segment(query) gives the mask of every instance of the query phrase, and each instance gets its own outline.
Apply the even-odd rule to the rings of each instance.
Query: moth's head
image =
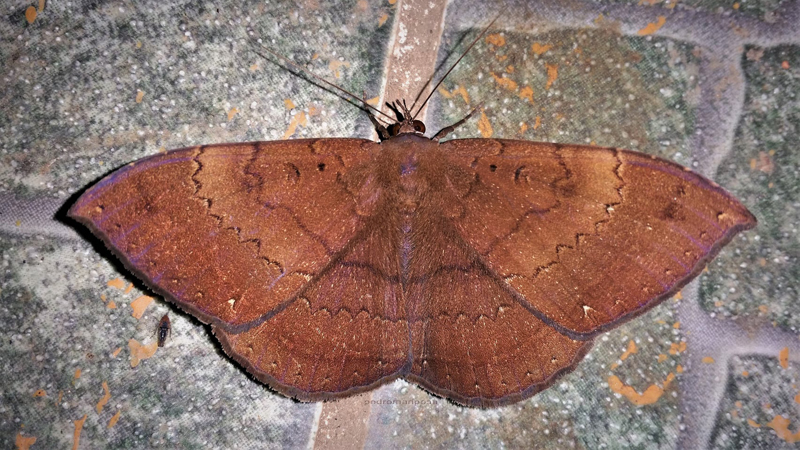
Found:
[[[404,101],[395,101],[394,103],[385,103],[396,115],[397,121],[386,128],[389,138],[403,134],[413,134],[424,135],[426,128],[423,122],[415,119]]]
[[[425,124],[421,121],[413,119],[409,119],[389,125],[387,128],[390,138],[402,134],[424,134],[426,130]]]

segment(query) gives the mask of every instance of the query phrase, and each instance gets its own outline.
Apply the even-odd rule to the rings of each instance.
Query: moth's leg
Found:
[[[380,140],[385,140],[389,138],[389,133],[385,126],[381,124],[371,112],[367,110],[367,113],[370,119],[370,120],[379,136]]]
[[[384,125],[380,123],[377,119],[371,112],[368,108],[368,104],[366,100],[366,92],[362,90],[362,102],[365,106],[365,108],[361,108],[366,111],[372,124],[379,136],[379,140],[385,140],[390,137],[388,131]]]
[[[482,108],[483,104],[482,103],[477,106],[465,117],[454,124],[449,126],[442,129],[434,135],[431,139],[435,141],[439,141],[440,139],[444,137],[451,132],[455,130],[455,128],[461,125],[471,118],[478,109]]]

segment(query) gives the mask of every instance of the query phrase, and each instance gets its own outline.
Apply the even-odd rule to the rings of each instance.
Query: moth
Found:
[[[653,308],[692,280],[737,233],[755,227],[756,219],[741,203],[715,183],[668,160],[623,149],[499,139],[458,139],[441,142],[452,126],[428,138],[424,126],[403,103],[395,103],[396,121],[386,126],[374,119],[381,142],[352,138],[328,138],[203,145],[154,155],[124,166],[89,188],[73,205],[68,214],[91,230],[125,266],[157,293],[209,325],[226,353],[256,378],[282,394],[306,401],[329,400],[367,391],[398,378],[408,379],[433,393],[463,405],[492,408],[531,397],[574,368],[589,351],[595,337]],[[159,342],[166,333],[161,320]]]

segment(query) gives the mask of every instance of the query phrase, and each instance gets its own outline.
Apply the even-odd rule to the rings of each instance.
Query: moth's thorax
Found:
[[[438,148],[438,142],[432,140],[422,135],[414,133],[405,133],[391,138],[380,143],[382,150],[384,151],[395,152],[417,152],[422,153],[433,149]]]
[[[386,159],[381,165],[386,174],[388,192],[392,192],[396,194],[386,196],[386,201],[395,201],[397,210],[403,215],[412,215],[418,212],[419,207],[431,187],[431,177],[437,164],[439,148],[439,144],[423,136],[414,134],[402,134],[381,143],[381,149]]]

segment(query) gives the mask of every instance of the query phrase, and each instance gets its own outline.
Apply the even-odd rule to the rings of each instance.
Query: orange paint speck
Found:
[[[485,38],[487,43],[500,47],[505,45],[505,39],[502,35],[498,34],[490,34]]]
[[[678,291],[674,297],[677,300],[682,300],[682,291]]]
[[[668,358],[667,355],[663,354],[659,354],[657,360],[659,363],[664,361]]]
[[[738,10],[740,7],[740,3],[737,2],[733,4],[733,9]]]
[[[37,438],[32,436],[24,436],[20,433],[18,433],[15,439],[15,443],[17,450],[29,450],[34,443],[36,442]]]
[[[449,91],[443,87],[438,88],[438,92],[446,98],[450,99],[456,95],[460,95],[467,104],[469,104],[469,94],[463,86],[459,86],[451,91]]]
[[[82,372],[83,371],[79,368],[75,370],[74,375],[74,379],[78,380],[81,376]]]
[[[686,342],[681,341],[683,342],[677,343],[671,343],[669,353],[673,355],[676,355],[686,350]]]
[[[675,329],[679,329],[680,327],[680,322],[677,322],[673,324],[673,328]]]
[[[534,43],[531,48],[533,52],[537,55],[541,55],[543,54],[552,48],[552,45],[548,44],[544,45],[542,45],[538,43]]]
[[[788,418],[784,418],[784,417],[780,415],[776,415],[773,420],[766,424],[766,425],[774,430],[778,437],[789,443],[794,443],[800,441],[800,431],[796,433],[792,433],[789,429],[790,422]]]
[[[378,27],[380,27],[385,24],[388,19],[388,14],[384,13],[379,17],[378,22]]]
[[[524,123],[521,123],[519,132],[517,132],[521,135],[525,133],[527,131],[528,127],[527,123],[523,122]]]
[[[775,169],[775,164],[773,158],[774,152],[769,153],[761,151],[759,153],[758,160],[756,163],[756,168],[760,171],[767,174],[772,174]]]
[[[711,364],[715,362],[714,358],[713,358],[709,356],[705,356],[707,357],[703,357],[701,361],[706,364]]]
[[[125,289],[124,292],[124,294],[127,294],[131,292],[134,286],[131,282]]]
[[[107,428],[111,428],[116,425],[116,424],[120,418],[121,413],[122,412],[118,410],[114,415],[109,421]]]
[[[81,431],[85,421],[88,415],[84,415],[81,419],[74,421],[74,425],[73,442],[72,450],[77,450],[79,445]]]
[[[142,295],[133,301],[130,306],[133,309],[132,314],[133,317],[139,319],[141,318],[145,310],[153,300],[153,298],[148,296]]]
[[[40,390],[36,390],[33,394],[33,397],[37,398],[40,397],[45,397],[46,395],[46,391],[42,389],[38,389]]]
[[[746,371],[744,371],[740,374],[745,377],[748,377],[749,376],[749,372],[745,370]]]
[[[105,303],[107,300],[107,296],[105,294],[101,294],[101,297],[100,295],[101,300]]]
[[[307,126],[307,118],[305,112],[301,111],[293,116],[289,125],[282,139],[287,139],[295,133],[298,126]]]
[[[794,400],[796,403],[800,404],[800,394],[797,394],[794,398]]]
[[[156,340],[145,346],[134,339],[130,339],[128,343],[131,354],[131,367],[136,367],[142,360],[147,359],[153,356],[158,348]]]
[[[767,305],[760,305],[758,308],[761,313],[765,314],[769,312],[769,309]]]
[[[112,357],[116,358],[122,349],[121,347],[117,347],[112,353]]]
[[[25,14],[25,16],[28,23],[31,24],[34,22],[37,16],[37,11],[35,7],[34,6],[30,6],[26,9]]]
[[[620,359],[624,361],[625,360],[632,354],[634,354],[638,352],[635,342],[631,339],[628,344],[627,350],[620,356]]]
[[[463,86],[459,86],[451,91],[452,95],[460,95],[464,101],[465,103],[469,104],[469,95],[465,88]]]
[[[126,284],[123,280],[119,278],[115,278],[107,282],[107,286],[115,288],[120,290],[124,289]]]
[[[746,421],[751,427],[760,428],[760,424],[759,424],[753,420],[749,418]]]
[[[617,376],[609,376],[608,383],[611,390],[627,398],[632,403],[638,406],[648,405],[656,402],[663,394],[665,389],[671,382],[674,378],[674,374],[670,373],[664,383],[664,388],[652,384],[640,395],[633,387],[625,385]]]
[[[535,102],[534,101],[533,96],[534,92],[532,88],[529,86],[525,86],[520,90],[519,94],[518,94],[520,98],[526,99],[531,103]]]
[[[513,91],[517,90],[518,84],[514,81],[510,79],[498,76],[492,72],[491,74],[495,81],[502,87],[508,90]]]
[[[141,103],[145,94],[143,91],[139,90],[137,90],[137,92],[135,100],[136,103]]]
[[[478,127],[481,134],[483,138],[488,138],[492,136],[493,130],[488,118],[485,113],[481,112],[481,116],[478,123]]]
[[[657,31],[665,24],[666,20],[666,16],[659,16],[656,23],[648,23],[648,25],[638,31],[637,34],[641,36],[651,35]]]
[[[375,106],[379,103],[380,99],[379,95],[370,99],[366,100],[367,103],[371,105]]]
[[[290,99],[285,99],[284,101],[285,107],[289,110],[293,109],[296,107],[292,100]]]
[[[111,395],[106,381],[102,381],[102,387],[105,393],[103,397],[100,399],[96,405],[96,410],[99,415],[105,406],[111,398]]]
[[[545,88],[549,89],[556,80],[558,76],[558,65],[545,64],[547,72],[547,77],[548,77]]]
[[[789,62],[785,60],[783,62],[782,60],[781,67],[784,69],[789,69],[790,67]]]
[[[510,74],[514,73],[515,68],[511,65],[510,65],[506,67],[506,72]]]
[[[259,66],[256,62],[249,67],[249,69],[251,72],[255,72],[255,71],[259,70]]]
[[[535,119],[534,126],[534,130],[538,129],[541,125],[541,116],[536,116]]]
[[[45,4],[45,0],[39,0],[38,5],[38,12],[42,12],[44,10]]]
[[[788,347],[784,347],[779,353],[779,360],[780,364],[783,369],[788,369],[789,351]]]
[[[107,308],[110,309],[116,309],[117,307],[115,302],[114,301],[110,301],[109,303],[108,301]]]
[[[676,372],[679,374],[683,373],[684,369],[683,369],[682,365],[677,365],[676,368]]]
[[[350,63],[345,61],[340,61],[334,60],[329,63],[329,70],[331,70],[335,78],[338,79],[342,76],[340,70],[343,67],[350,67]]]
[[[232,120],[234,116],[240,112],[240,111],[238,108],[234,107],[227,112],[227,120],[230,121]]]

